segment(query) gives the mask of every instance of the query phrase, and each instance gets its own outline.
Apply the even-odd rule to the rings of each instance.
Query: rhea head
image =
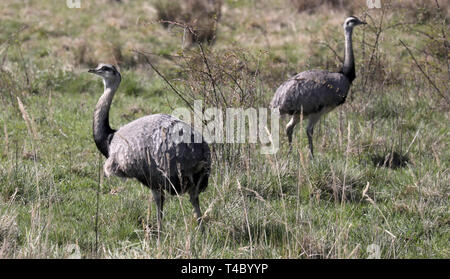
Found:
[[[347,31],[351,31],[354,27],[359,25],[363,25],[367,24],[366,22],[362,21],[357,18],[353,16],[349,16],[345,21],[343,25],[343,28]]]
[[[114,65],[101,63],[94,69],[89,69],[88,73],[92,73],[102,77],[105,87],[114,86],[118,86],[121,80],[121,76],[119,72]]]

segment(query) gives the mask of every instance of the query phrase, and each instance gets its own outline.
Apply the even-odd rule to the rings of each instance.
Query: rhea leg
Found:
[[[190,201],[194,208],[194,212],[196,220],[197,220],[200,224],[202,215],[200,210],[199,201],[198,195],[193,194],[191,195],[190,196]]]
[[[286,126],[286,133],[287,135],[290,148],[292,147],[292,137],[294,128],[300,121],[300,114],[293,114],[291,119],[287,125]]]
[[[158,236],[162,228],[162,219],[164,199],[164,194],[162,191],[158,190],[152,190],[152,192],[157,208],[157,214],[158,232]]]
[[[310,152],[311,152],[311,157],[314,158],[313,145],[313,139],[314,127],[321,115],[319,114],[313,114],[309,116],[309,120],[308,125],[306,131],[308,139]]]
[[[199,187],[201,182],[203,178],[203,175],[196,184],[192,176],[190,176],[189,179],[191,183],[191,187],[189,190],[190,201],[194,209],[194,214],[196,219],[199,223],[200,225],[202,216],[199,204],[199,197],[198,199],[199,193]]]

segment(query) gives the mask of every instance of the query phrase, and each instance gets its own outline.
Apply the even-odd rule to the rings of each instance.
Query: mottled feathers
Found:
[[[281,114],[293,114],[303,112],[304,116],[319,112],[324,109],[330,110],[344,102],[346,98],[350,85],[349,81],[342,73],[334,73],[321,70],[310,70],[298,74],[292,77],[281,85],[276,91],[270,105],[271,108],[279,108]]]
[[[114,135],[109,146],[109,156],[104,167],[106,175],[115,175],[123,177],[135,177],[144,184],[154,188],[180,194],[184,193],[189,185],[189,176],[195,176],[200,173],[208,174],[211,162],[209,146],[204,142],[195,143],[195,131],[186,123],[172,116],[164,114],[155,114],[140,118],[120,128]],[[191,143],[182,142],[179,136],[187,132]],[[201,139],[201,135],[196,135]]]

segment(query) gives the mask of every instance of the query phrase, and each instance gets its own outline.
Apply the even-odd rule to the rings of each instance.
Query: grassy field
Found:
[[[366,258],[450,258],[449,174],[449,120],[448,5],[437,8],[435,1],[393,3],[381,9],[369,9],[358,1],[350,7],[319,7],[312,10],[298,11],[308,1],[224,0],[214,43],[199,45],[186,43],[183,27],[169,24],[167,28],[158,22],[157,1],[82,1],[80,9],[70,9],[60,0],[8,0],[0,2],[0,252],[0,258]],[[172,112],[174,108],[187,106],[134,50],[144,51],[155,66],[190,101],[201,99],[208,105],[226,106],[222,103],[214,103],[213,85],[226,94],[227,105],[239,107],[267,107],[278,85],[294,73],[313,68],[336,70],[341,63],[344,47],[342,23],[350,13],[366,20],[370,25],[355,29],[354,38],[357,76],[346,103],[330,113],[318,123],[314,134],[316,159],[310,160],[304,128],[295,130],[293,151],[289,152],[287,140],[281,128],[281,149],[276,155],[261,155],[257,144],[214,145],[213,166],[208,188],[200,197],[201,208],[208,218],[204,233],[198,228],[187,196],[167,198],[164,214],[164,230],[159,241],[156,232],[156,210],[149,190],[134,180],[104,179],[101,170],[104,160],[96,149],[92,136],[92,119],[94,107],[103,89],[101,81],[86,71],[99,62],[117,63],[124,79],[113,102],[110,114],[111,127],[116,128],[147,114]],[[203,69],[202,58],[208,58],[212,75],[194,74]]]

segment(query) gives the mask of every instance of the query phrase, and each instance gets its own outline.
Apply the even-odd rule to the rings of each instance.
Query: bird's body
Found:
[[[156,114],[143,117],[125,125],[115,132],[110,143],[109,150],[109,156],[105,163],[104,168],[106,176],[114,175],[122,177],[135,178],[145,185],[155,188],[157,187],[172,194],[184,194],[189,187],[189,175],[195,175],[202,172],[205,168],[209,168],[210,162],[210,151],[207,143],[194,143],[194,136],[195,130],[191,135],[191,143],[182,142],[178,143],[172,138],[171,133],[174,129],[175,125],[182,125],[183,131],[187,131],[191,129],[189,125],[172,116],[164,114]],[[206,188],[206,184],[200,186],[200,192]],[[185,178],[184,184],[179,182]]]
[[[319,113],[323,111],[331,110],[345,101],[350,84],[347,78],[342,73],[333,73],[321,70],[310,70],[298,74],[292,77],[281,85],[277,90],[270,106],[279,108],[281,114],[288,114],[292,115],[298,113],[302,113],[306,117],[311,114]]]
[[[211,162],[209,147],[202,137],[186,123],[172,116],[164,114],[156,114],[145,116],[125,125],[117,130],[113,130],[109,125],[109,110],[115,93],[121,81],[121,76],[114,66],[107,64],[100,64],[97,68],[88,71],[102,77],[105,89],[97,104],[94,112],[93,131],[94,140],[98,149],[107,159],[104,165],[105,176],[115,175],[120,177],[135,178],[143,184],[151,189],[158,209],[158,229],[162,227],[162,213],[165,191],[175,194],[189,193],[191,202],[194,207],[196,217],[200,222],[201,214],[198,195],[207,188]]]
[[[300,122],[300,115],[309,119],[307,129],[307,133],[311,155],[313,155],[313,144],[312,137],[315,125],[322,115],[324,115],[345,102],[350,87],[353,81],[356,77],[352,42],[352,37],[353,27],[365,23],[354,17],[348,17],[344,24],[346,46],[344,64],[340,72],[330,72],[322,70],[310,70],[302,72],[294,76],[279,86],[274,95],[270,105],[271,109],[278,108],[281,115],[289,115],[293,116],[285,128],[290,146],[292,142],[292,136],[294,127]]]

